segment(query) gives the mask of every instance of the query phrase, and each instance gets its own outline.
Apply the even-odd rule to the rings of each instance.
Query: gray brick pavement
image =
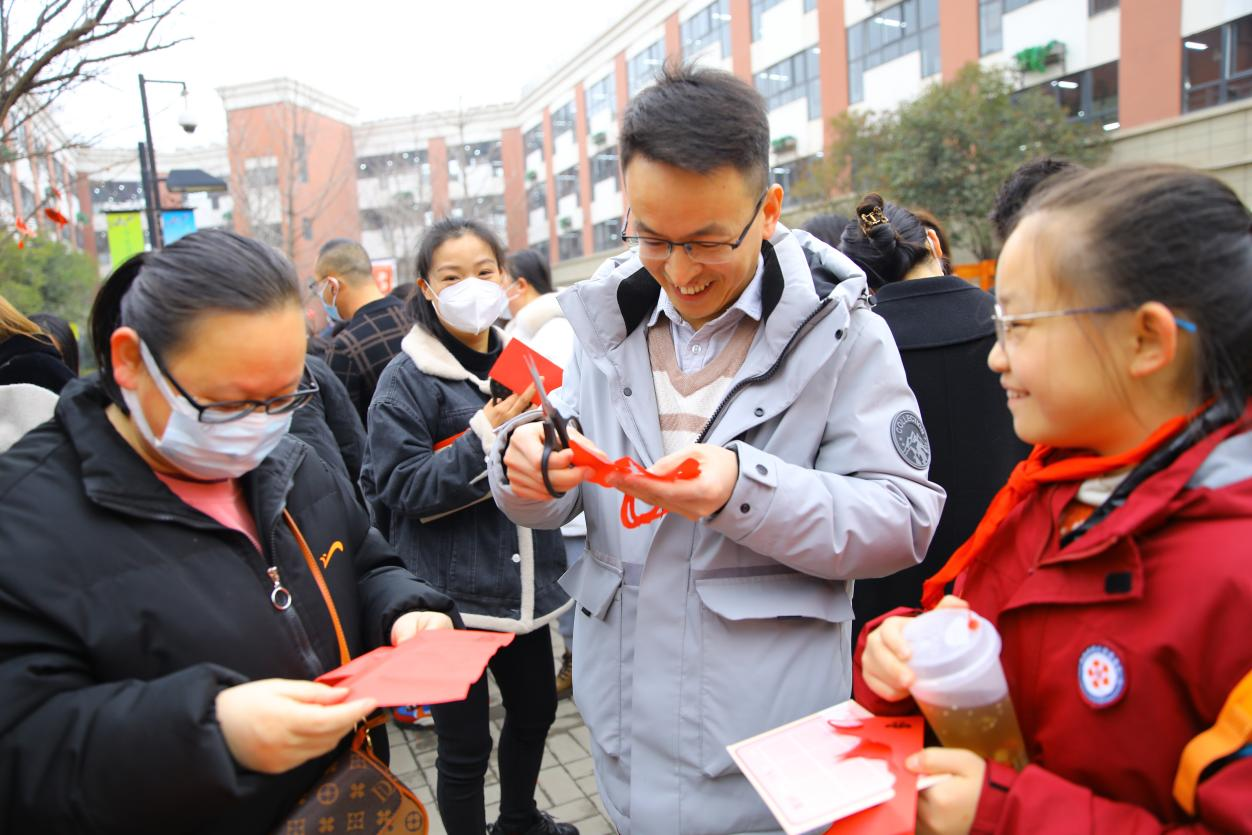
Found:
[[[605,815],[596,789],[591,760],[589,734],[573,702],[567,699],[558,703],[557,718],[548,736],[543,764],[535,797],[539,808],[560,821],[574,824],[582,835],[612,835],[614,829]],[[391,768],[414,792],[426,806],[431,816],[430,835],[446,835],[434,797],[436,784],[435,761],[435,735],[433,729],[406,727],[400,729],[393,723],[388,728],[391,745]],[[499,791],[496,753],[494,747],[485,784],[486,818],[489,824],[498,817]],[[497,688],[490,682],[492,736],[497,742],[504,714]],[[554,628],[552,632],[555,653],[554,664],[558,666],[564,648]]]

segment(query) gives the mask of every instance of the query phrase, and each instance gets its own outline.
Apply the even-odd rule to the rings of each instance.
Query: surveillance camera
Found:
[[[194,133],[198,125],[194,116],[189,112],[184,112],[179,116],[178,123],[186,133],[190,134]]]

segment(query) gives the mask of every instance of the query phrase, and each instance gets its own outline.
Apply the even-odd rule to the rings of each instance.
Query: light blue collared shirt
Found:
[[[760,322],[763,312],[762,289],[763,257],[758,257],[757,272],[732,306],[697,331],[690,326],[674,306],[667,293],[662,290],[658,304],[648,323],[648,327],[654,326],[663,312],[670,319],[671,333],[680,370],[686,375],[700,371],[728,343],[741,320],[746,316]]]

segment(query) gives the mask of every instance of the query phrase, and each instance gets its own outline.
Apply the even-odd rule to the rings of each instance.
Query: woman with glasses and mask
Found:
[[[310,680],[340,665],[337,630],[299,538],[316,557],[352,655],[411,637],[421,630],[453,626],[453,602],[411,574],[375,530],[345,483],[303,443],[287,435],[292,416],[317,390],[304,365],[305,341],[300,289],[293,265],[271,247],[231,233],[205,230],[123,264],[102,287],[92,314],[92,339],[101,374],[67,384],[54,417],[0,457],[0,762],[0,832],[159,832],[262,833],[271,831],[324,772],[375,703]]]
[[[534,388],[498,400],[490,396],[489,372],[501,352],[505,337],[493,324],[508,306],[503,287],[505,254],[494,234],[475,220],[451,217],[429,228],[415,261],[419,292],[413,299],[414,327],[402,343],[402,351],[383,372],[369,409],[368,438],[360,483],[377,523],[410,566],[455,600],[467,627],[514,633],[516,638],[493,657],[489,666],[502,694],[506,713],[499,744],[500,815],[489,831],[497,835],[577,835],[577,830],[537,811],[534,795],[548,731],[555,718],[556,697],[549,623],[570,605],[557,580],[565,570],[564,546],[559,531],[534,531],[514,525],[493,503],[484,461],[499,426],[529,409]],[[481,835],[486,828],[484,781],[492,748],[487,680],[485,673],[463,702],[432,707],[438,740],[437,795],[440,815],[448,835]]]

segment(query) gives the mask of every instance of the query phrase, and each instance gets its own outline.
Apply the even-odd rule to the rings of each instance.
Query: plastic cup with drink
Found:
[[[910,667],[916,678],[909,691],[944,747],[969,749],[987,759],[997,761],[1019,770],[1029,762],[1000,661],[1001,638],[990,622],[966,609],[947,608],[930,611],[912,620],[903,630],[911,649]]]

